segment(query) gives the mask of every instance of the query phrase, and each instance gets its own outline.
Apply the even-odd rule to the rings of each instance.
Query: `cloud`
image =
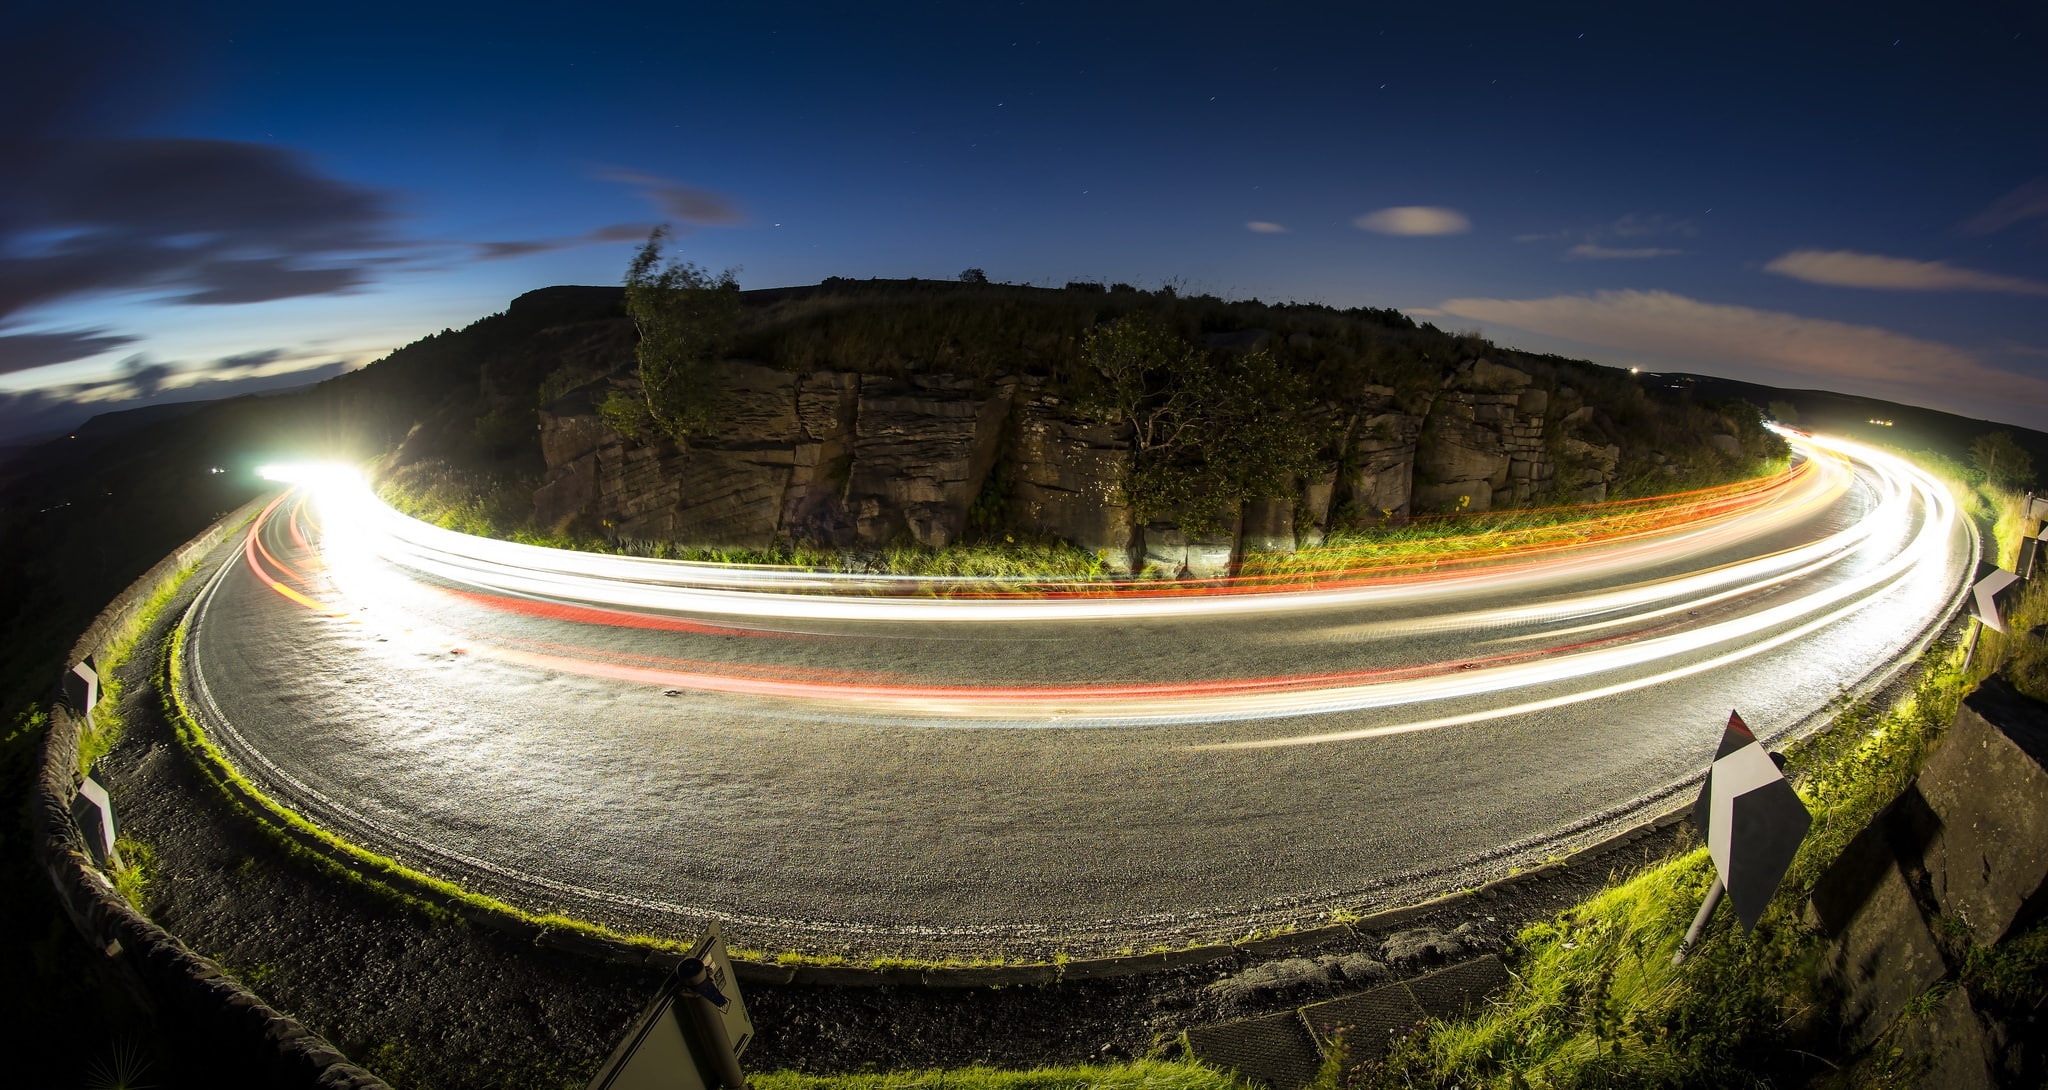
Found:
[[[1694,237],[1699,231],[1690,221],[1668,217],[1661,214],[1629,213],[1590,229],[1563,230],[1545,233],[1529,233],[1515,236],[1514,241],[1524,243],[1578,239],[1577,243],[1562,255],[1564,259],[1645,259],[1682,254],[1684,250],[1663,246],[1612,246],[1605,244],[1608,240],[1632,240],[1663,236]]]
[[[2029,219],[2048,219],[2048,175],[2042,175],[2027,182],[2003,196],[1982,211],[1959,226],[1958,230],[1967,235],[1981,235],[1993,233]]]
[[[298,355],[283,349],[268,349],[231,356],[192,366],[159,362],[137,354],[124,361],[124,373],[109,379],[11,392],[0,391],[0,435],[22,437],[57,433],[74,428],[94,415],[137,408],[147,404],[199,401],[293,388],[334,377],[350,369],[348,360]]]
[[[115,333],[103,328],[89,330],[25,333],[0,335],[0,373],[9,373],[87,358],[111,351],[137,341],[136,337]]]
[[[1255,233],[1270,234],[1287,233],[1287,228],[1280,224],[1266,221],[1249,221],[1244,225],[1247,230]]]
[[[598,178],[636,186],[664,214],[688,224],[706,226],[735,226],[745,222],[745,216],[730,198],[712,191],[685,186],[672,180],[629,170],[608,170],[598,172]]]
[[[481,260],[498,260],[514,258],[590,245],[645,240],[654,227],[647,224],[624,223],[604,226],[581,235],[546,239],[504,241],[476,243],[476,257]]]
[[[47,145],[42,159],[7,186],[11,212],[0,229],[0,319],[69,298],[114,292],[163,291],[182,302],[201,304],[249,303],[350,290],[368,279],[371,269],[406,247],[388,234],[395,219],[389,194],[320,175],[299,155],[278,147],[220,140],[101,138]]]
[[[1949,265],[1940,261],[1922,261],[1843,251],[1796,250],[1767,263],[1764,270],[1812,283],[1893,291],[1981,291],[2031,295],[2048,295],[2048,283],[1984,272]]]
[[[1424,206],[1398,206],[1383,209],[1357,217],[1353,225],[1365,230],[1386,234],[1404,236],[1429,236],[1465,233],[1471,229],[1470,219],[1459,211],[1449,208]]]
[[[1563,296],[1526,300],[1468,298],[1444,301],[1438,308],[1457,317],[1520,329],[1711,371],[1726,371],[1729,367],[1759,369],[1802,381],[1876,383],[1925,401],[1948,401],[1957,396],[2048,407],[2048,380],[1990,368],[1960,349],[1877,328],[1746,307],[1703,302],[1667,292],[1609,291],[1587,296]]]
[[[1695,237],[1698,233],[1697,227],[1689,220],[1671,218],[1661,214],[1627,213],[1595,232],[1596,236],[1609,236],[1619,238],[1634,238],[1669,235]]]
[[[1669,248],[1649,247],[1627,248],[1612,248],[1589,242],[1573,246],[1564,256],[1569,259],[1642,259],[1681,254],[1681,250]]]

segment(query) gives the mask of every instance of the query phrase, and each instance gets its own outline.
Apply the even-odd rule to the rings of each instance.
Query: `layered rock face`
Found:
[[[541,445],[548,472],[535,498],[536,522],[555,531],[577,524],[617,537],[711,547],[764,547],[781,540],[859,549],[904,541],[939,549],[960,540],[975,518],[981,527],[1058,538],[1099,555],[1110,570],[1174,577],[1223,575],[1245,553],[1282,552],[1319,543],[1330,528],[1390,524],[1421,510],[1481,511],[1528,502],[1555,484],[1554,449],[1573,457],[1581,498],[1601,498],[1619,460],[1618,448],[1578,437],[1595,419],[1589,405],[1551,423],[1552,392],[1521,371],[1476,359],[1454,370],[1429,405],[1404,407],[1395,389],[1378,386],[1344,393],[1355,408],[1332,459],[1338,467],[1279,496],[1251,500],[1215,530],[1191,535],[1170,515],[1139,525],[1123,488],[1135,458],[1127,430],[1080,416],[1034,379],[977,380],[940,374],[893,377],[824,370],[799,375],[738,361],[719,368],[715,432],[687,444],[633,442],[609,430],[595,411],[609,384],[599,381],[563,396],[541,412]]]

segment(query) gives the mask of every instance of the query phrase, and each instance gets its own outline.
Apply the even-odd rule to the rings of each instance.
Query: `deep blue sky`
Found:
[[[1444,327],[1607,362],[1859,392],[2048,429],[2048,9],[2035,4],[1673,6],[1117,4],[574,5],[137,5],[9,4],[0,25],[0,435],[18,436],[156,397],[210,396],[330,374],[551,283],[617,283],[635,242],[657,221],[677,226],[679,255],[762,288],[838,275],[951,277],[970,265],[1013,283],[1105,279],[1231,296],[1399,307]]]

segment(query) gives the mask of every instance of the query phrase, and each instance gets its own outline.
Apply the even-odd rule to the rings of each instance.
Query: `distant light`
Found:
[[[336,463],[288,463],[259,466],[256,472],[261,479],[299,485],[318,486],[361,484],[361,475],[351,467]]]
[[[223,468],[215,466],[217,467],[211,467],[208,471],[210,475],[218,475],[226,472]]]
[[[1633,375],[1640,373],[1640,368],[1636,367],[1631,367],[1629,372]]]
[[[1871,418],[1866,422],[1873,425],[1888,427],[1894,426],[1892,421],[1887,419]]]

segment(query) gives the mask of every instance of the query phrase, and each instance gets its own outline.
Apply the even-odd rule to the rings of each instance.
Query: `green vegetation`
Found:
[[[1854,836],[1909,783],[1952,718],[1964,692],[2007,660],[2006,649],[1987,641],[1966,677],[1959,647],[1939,643],[1922,657],[1912,695],[1886,710],[1866,702],[1841,709],[1829,727],[1789,748],[1788,771],[1816,822],[1757,932],[1744,937],[1725,913],[1712,923],[1685,965],[1674,969],[1668,962],[1713,874],[1703,849],[1623,880],[1597,897],[1519,935],[1515,985],[1495,1008],[1471,1020],[1430,1026],[1358,1079],[1373,1086],[1566,1087],[1621,1085],[1765,1085],[1776,1064],[1822,1019],[1813,978],[1822,938],[1802,919],[1803,905],[1817,879]],[[2039,933],[1977,960],[1977,978],[2002,986],[2042,988],[2041,980],[2029,977],[2048,945]],[[2012,611],[2017,631],[2048,618],[2048,592],[2031,588]],[[1976,499],[1992,511],[2010,507],[2013,497],[1993,491]],[[2048,659],[2048,649],[2030,637],[2027,653]]]
[[[1135,462],[1127,485],[1134,511],[1142,518],[1174,514],[1183,527],[1195,533],[1210,532],[1248,500],[1292,493],[1296,478],[1318,469],[1317,452],[1334,440],[1327,422],[1319,428],[1305,375],[1284,366],[1271,352],[1215,353],[1198,349],[1153,317],[1132,315],[1089,329],[1082,339],[1081,353],[1089,368],[1078,395],[1084,412],[1129,431]]]
[[[1698,493],[1588,505],[1415,518],[1404,525],[1382,529],[1332,529],[1320,547],[1289,552],[1247,555],[1239,573],[1244,577],[1301,576],[1399,568],[1426,571],[1457,562],[1466,557],[1494,557],[1575,546],[1603,537],[1650,531],[1735,491],[1753,488],[1759,482],[1738,482],[1735,486]],[[1783,462],[1771,465],[1765,481],[1786,469]]]
[[[1983,435],[1972,443],[1970,453],[1972,463],[1987,484],[1994,488],[2011,489],[2021,488],[2032,481],[2034,472],[2030,455],[2020,448],[2009,433],[2000,431]]]
[[[785,1071],[749,1075],[750,1090],[1246,1090],[1246,1084],[1228,1074],[1192,1061],[1143,1060],[1125,1064],[1046,1067],[1023,1071],[975,1067],[821,1076]]]
[[[196,563],[176,572],[156,589],[131,620],[119,630],[111,634],[97,657],[100,693],[100,701],[91,711],[87,724],[80,732],[77,766],[81,774],[89,773],[98,760],[110,752],[125,734],[127,723],[122,704],[123,683],[121,677],[139,639],[153,627],[196,568]]]
[[[658,226],[633,259],[625,279],[625,307],[639,334],[636,348],[638,391],[615,390],[600,408],[607,422],[624,434],[646,438],[658,435],[681,441],[710,429],[715,423],[710,367],[724,356],[735,331],[740,308],[739,289],[731,269],[714,277],[693,264],[672,260],[663,264],[661,251],[668,229]]]
[[[110,872],[116,890],[136,911],[146,913],[148,885],[156,863],[154,847],[125,835],[116,838],[115,853],[121,863]]]

